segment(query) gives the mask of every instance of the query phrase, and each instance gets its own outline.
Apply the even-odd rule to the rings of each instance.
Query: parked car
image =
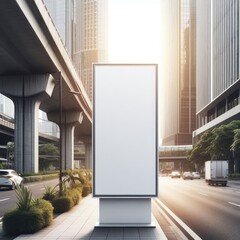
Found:
[[[180,173],[177,171],[172,171],[171,174],[171,178],[180,178]]]
[[[23,183],[23,179],[15,170],[9,169],[0,169],[0,188],[2,187],[12,189],[14,189],[16,185],[17,185],[21,186]]]
[[[184,179],[188,179],[192,180],[193,178],[193,176],[191,172],[184,172],[182,176],[183,179],[186,180]]]
[[[201,177],[200,178],[200,173],[198,172],[192,172],[193,179],[200,179]]]

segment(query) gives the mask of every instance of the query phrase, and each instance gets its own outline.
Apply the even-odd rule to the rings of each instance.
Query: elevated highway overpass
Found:
[[[38,171],[38,134],[37,113],[38,108],[47,113],[49,120],[53,121],[61,126],[62,152],[62,158],[67,157],[67,168],[73,168],[74,136],[86,143],[86,147],[90,166],[91,147],[92,105],[88,97],[80,79],[67,52],[42,0],[5,0],[0,2],[0,92],[12,99],[15,105],[15,151],[16,167],[19,172],[34,172]],[[70,92],[76,92],[79,94],[74,94]]]
[[[165,173],[169,173],[173,170],[177,170],[182,171],[183,169],[184,162],[188,161],[187,160],[188,155],[188,151],[192,150],[192,145],[174,145],[172,146],[160,146],[159,149],[159,159],[160,165],[159,163],[160,171],[160,172]]]

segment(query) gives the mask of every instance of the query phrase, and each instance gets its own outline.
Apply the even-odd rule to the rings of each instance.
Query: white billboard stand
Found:
[[[99,222],[98,226],[155,226],[151,219],[151,197],[156,197],[158,193],[158,131],[157,124],[158,120],[157,111],[157,64],[95,64],[93,67],[94,92],[93,103],[93,196],[100,198]]]

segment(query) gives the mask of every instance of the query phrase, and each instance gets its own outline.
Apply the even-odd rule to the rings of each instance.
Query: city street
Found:
[[[234,240],[238,240],[240,235],[239,223],[240,221],[240,185],[236,185],[230,182],[227,187],[217,186],[208,186],[204,179],[196,180],[171,179],[170,177],[159,177],[159,199],[164,204],[179,218],[202,239],[213,239],[224,240],[229,239]]]
[[[240,185],[230,181],[227,187],[217,186],[209,186],[206,184],[204,179],[195,180],[172,179],[169,177],[159,177],[159,201],[168,208],[192,230],[197,235],[202,239],[211,239],[226,240],[224,239],[238,240],[240,233],[239,225],[240,217]],[[0,218],[7,211],[15,207],[16,198],[15,191],[4,190],[0,190]],[[44,191],[44,186],[49,185],[54,186],[58,183],[58,179],[53,180],[24,184],[32,191],[34,196],[37,197],[42,195]],[[174,223],[184,232],[180,224],[167,214]],[[0,239],[2,239],[2,233],[0,233]]]

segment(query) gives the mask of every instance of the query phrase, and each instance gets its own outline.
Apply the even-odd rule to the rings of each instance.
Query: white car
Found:
[[[183,179],[186,180],[184,179],[188,179],[192,180],[193,178],[192,173],[190,172],[184,172],[182,176]]]
[[[181,175],[180,174],[178,171],[172,171],[171,176],[171,178],[180,178]]]
[[[193,179],[200,179],[201,177],[200,178],[200,173],[198,172],[192,172]]]
[[[23,183],[23,179],[22,177],[18,175],[16,171],[11,169],[0,169],[0,188],[2,187],[12,189],[14,189],[16,185],[17,185],[21,186]]]

